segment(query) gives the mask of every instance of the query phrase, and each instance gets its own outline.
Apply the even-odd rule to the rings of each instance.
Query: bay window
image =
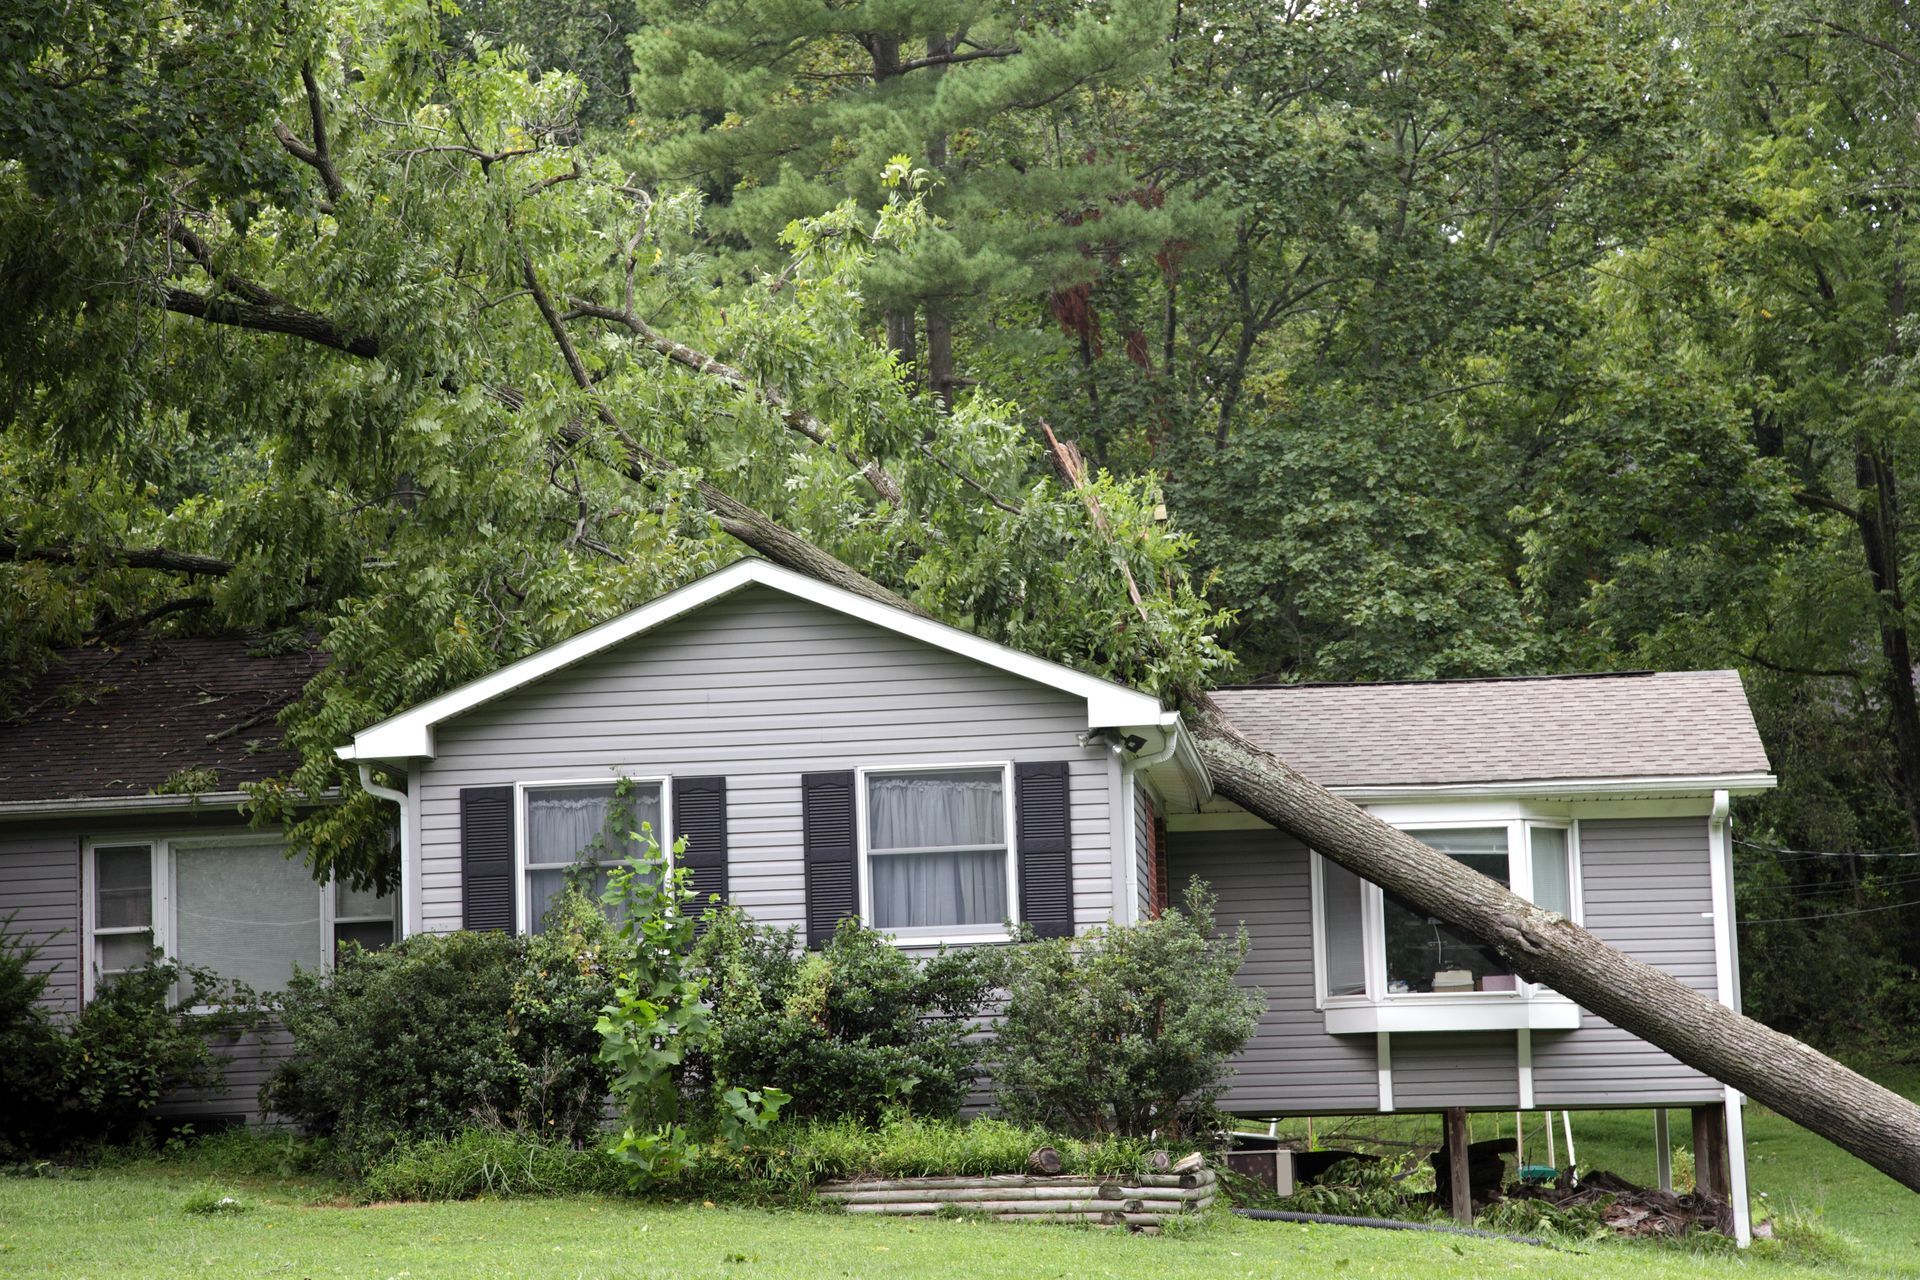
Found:
[[[1428,1001],[1560,999],[1521,980],[1495,951],[1316,854],[1313,867],[1318,995],[1328,1014],[1329,1030],[1411,1029],[1421,1025],[1415,1020],[1335,1018],[1336,1009]],[[1511,819],[1502,821],[1403,827],[1420,841],[1548,909],[1574,919],[1578,914],[1575,840],[1570,822]],[[1513,1025],[1551,1025],[1521,1020]]]
[[[645,830],[665,852],[667,845],[663,780],[627,781],[625,796],[613,782],[525,786],[524,791],[521,846],[526,887],[523,927],[527,932],[541,933],[553,902],[572,880],[595,901],[605,892],[612,867],[640,853],[642,845],[634,836]]]
[[[867,772],[861,793],[864,914],[869,925],[906,940],[969,939],[1004,936],[1005,924],[1012,916],[1015,891],[1008,839],[1010,795],[1006,765],[977,767]]]

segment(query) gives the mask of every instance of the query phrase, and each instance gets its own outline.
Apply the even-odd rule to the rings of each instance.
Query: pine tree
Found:
[[[936,225],[869,269],[863,287],[885,319],[888,345],[950,405],[957,382],[952,329],[957,316],[986,296],[1068,289],[1092,277],[1106,256],[1168,239],[1172,218],[1145,190],[1120,142],[1118,90],[1151,75],[1165,58],[1170,16],[1159,0],[1123,0],[1109,6],[1010,6],[967,0],[837,6],[780,0],[711,0],[692,9],[676,0],[656,0],[635,45],[635,102],[649,124],[637,165],[648,179],[699,182],[716,203],[713,225],[751,253],[766,254],[792,219],[817,215],[849,199],[870,211],[884,204],[883,173],[892,157],[907,156],[927,171]]]

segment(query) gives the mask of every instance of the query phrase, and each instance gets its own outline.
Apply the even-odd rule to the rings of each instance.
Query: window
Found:
[[[1417,910],[1335,864],[1315,858],[1318,961],[1322,997],[1331,1004],[1436,996],[1527,995],[1533,994],[1497,954],[1444,923]],[[1571,918],[1576,915],[1572,833],[1569,825],[1523,821],[1471,826],[1410,828],[1420,841],[1541,905]]]
[[[355,890],[342,880],[334,885],[332,929],[333,952],[336,958],[343,943],[352,942],[369,951],[383,949],[395,942],[394,900],[373,890]]]
[[[95,866],[93,965],[100,976],[112,976],[143,965],[157,944],[154,931],[153,846],[144,843],[95,847],[93,853]]]
[[[861,880],[868,899],[866,917],[871,926],[906,938],[999,936],[1011,916],[1014,893],[1008,843],[1010,789],[1005,766],[869,773],[865,779],[865,873]]]
[[[256,836],[243,839],[213,838],[101,842],[90,844],[86,866],[90,963],[86,988],[143,964],[155,951],[266,993],[284,988],[296,967],[316,968],[329,965],[339,940],[350,937],[369,947],[389,945],[395,936],[393,899],[378,894],[316,884],[303,863],[287,858],[283,844]]]
[[[640,852],[641,846],[632,836],[644,829],[665,849],[664,782],[654,781],[631,783],[625,801],[618,801],[615,783],[566,784],[525,788],[522,848],[527,882],[525,927],[531,932],[541,932],[552,903],[573,877],[595,900],[605,891],[611,866]]]

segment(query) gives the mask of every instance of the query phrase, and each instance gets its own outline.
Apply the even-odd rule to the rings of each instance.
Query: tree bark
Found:
[[[1807,1046],[1703,995],[1664,972],[1628,956],[1556,913],[1548,912],[1318,786],[1240,735],[1209,702],[1193,710],[1196,744],[1220,795],[1413,906],[1494,947],[1523,978],[1543,984],[1688,1065],[1745,1093],[1878,1168],[1911,1189],[1920,1190],[1920,1107]]]
[[[1899,786],[1914,840],[1920,845],[1920,699],[1916,698],[1913,659],[1901,574],[1900,517],[1896,476],[1889,462],[1875,450],[1863,445],[1857,450],[1855,464],[1857,497],[1854,512],[1877,605],[1877,623],[1883,662],[1882,687],[1891,724]]]

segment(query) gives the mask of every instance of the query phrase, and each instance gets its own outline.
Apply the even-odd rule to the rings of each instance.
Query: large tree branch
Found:
[[[317,80],[310,63],[303,63],[301,71],[314,140],[311,146],[302,143],[284,123],[276,121],[273,130],[285,150],[317,171],[331,201],[337,204],[345,197],[346,189],[333,162],[326,130],[323,103]]]
[[[383,354],[380,342],[372,336],[347,334],[325,316],[284,304],[277,305],[210,297],[181,288],[167,286],[162,288],[162,302],[166,310],[222,325],[295,337],[363,358],[375,358]]]
[[[225,576],[233,571],[234,564],[214,557],[176,551],[162,547],[149,548],[45,546],[27,547],[9,539],[0,539],[0,562],[35,562],[74,565],[100,560],[127,567],[168,571],[215,577]]]

